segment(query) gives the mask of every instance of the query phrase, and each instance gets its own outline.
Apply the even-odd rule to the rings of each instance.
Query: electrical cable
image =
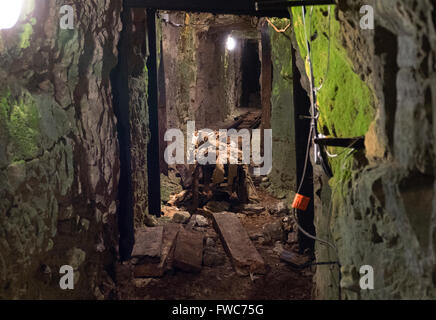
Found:
[[[308,142],[306,150],[305,162],[304,166],[303,173],[297,192],[297,194],[300,192],[306,175],[309,158],[311,141],[313,136],[316,135],[315,118],[316,120],[315,107],[316,95],[316,91],[314,87],[314,82],[313,67],[311,62],[310,47],[309,41],[307,36],[307,32],[305,18],[306,11],[304,6],[302,6],[302,10],[304,31],[306,43],[308,63],[309,63],[310,75],[309,84],[310,82],[311,98],[311,106],[312,120],[311,127],[309,133]],[[336,262],[319,262],[318,265],[327,264],[337,264],[339,269],[339,282],[338,287],[339,295],[339,299],[341,299],[341,289],[340,285],[341,275],[339,257],[338,251],[336,246],[332,243],[326,240],[317,237],[311,234],[304,229],[298,222],[297,214],[297,210],[293,208],[293,218],[298,228],[303,234],[312,239],[332,248],[338,258]],[[333,201],[330,201],[330,209]]]

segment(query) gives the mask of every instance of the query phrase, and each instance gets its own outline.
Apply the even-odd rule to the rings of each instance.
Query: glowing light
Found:
[[[226,47],[229,51],[233,51],[236,47],[236,40],[231,36],[230,36],[227,38]]]
[[[20,16],[24,0],[0,0],[0,29],[8,29],[13,27],[17,22]]]

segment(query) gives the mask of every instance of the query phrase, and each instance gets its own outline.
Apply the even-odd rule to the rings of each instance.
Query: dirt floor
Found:
[[[265,225],[288,219],[285,215],[273,215],[266,209],[262,213],[249,215],[236,212],[258,251],[263,258],[267,267],[267,274],[242,277],[235,272],[218,236],[211,223],[206,227],[195,227],[196,231],[204,232],[205,239],[211,239],[215,250],[221,256],[223,264],[211,267],[203,266],[201,272],[196,274],[184,272],[173,268],[165,273],[162,278],[137,278],[125,283],[119,288],[119,298],[123,299],[186,300],[302,300],[311,299],[313,271],[309,268],[302,270],[294,269],[280,260],[278,250],[283,249],[296,252],[298,247],[294,241],[266,241],[263,235]],[[260,198],[259,205],[268,208],[277,204],[278,200],[263,191],[259,192]],[[166,218],[160,220],[160,224],[168,223]],[[288,238],[297,239],[292,236],[293,230]]]

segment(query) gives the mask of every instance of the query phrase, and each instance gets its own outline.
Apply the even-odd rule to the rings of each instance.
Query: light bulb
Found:
[[[0,29],[8,29],[13,27],[17,22],[20,16],[24,0],[0,0]]]
[[[227,38],[226,47],[229,51],[233,51],[236,47],[236,40],[231,36],[230,36]]]

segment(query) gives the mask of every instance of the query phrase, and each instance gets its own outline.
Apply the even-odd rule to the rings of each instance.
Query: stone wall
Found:
[[[278,33],[270,26],[269,28],[272,47],[273,81],[271,103],[271,126],[273,134],[273,164],[270,176],[271,185],[269,190],[280,198],[287,197],[291,199],[296,187],[296,161],[295,138],[294,100],[293,91],[292,48],[291,36],[293,31],[289,27],[285,33]],[[272,19],[273,22],[276,27],[283,29],[290,23],[290,19]]]
[[[120,16],[121,2],[98,0],[74,1],[74,30],[62,30],[59,26],[60,16],[59,11],[64,2],[52,0],[26,0],[22,16],[14,28],[0,32],[0,298],[98,298],[109,297],[113,285],[108,273],[117,255],[116,199],[119,173],[118,146],[109,75],[116,62],[118,37],[121,29]],[[61,265],[72,265],[75,270],[75,291],[62,291],[59,287],[59,270]]]
[[[231,52],[225,51],[225,44],[228,34],[233,30],[242,30],[241,33],[257,31],[250,24],[250,20],[239,17],[204,14],[169,13],[169,22],[162,21],[163,62],[165,71],[166,119],[166,128],[178,128],[185,129],[187,121],[195,120],[198,129],[207,128],[214,128],[219,123],[234,115],[239,103],[241,91],[241,72],[240,68],[241,50],[241,42],[238,42],[237,48]]]
[[[330,69],[325,79],[328,57],[328,7],[316,7],[312,14],[308,11],[306,18],[308,36],[312,41],[312,57],[316,85],[324,84],[318,95],[320,114],[320,131],[327,135],[341,137],[365,135],[366,152],[341,153],[341,149],[331,149],[330,152],[341,154],[330,161],[335,176],[329,182],[319,169],[315,178],[316,204],[315,220],[318,236],[332,241],[337,248],[338,258],[342,266],[342,299],[434,299],[436,295],[436,232],[434,198],[435,155],[434,150],[434,100],[436,96],[435,29],[435,10],[430,1],[372,1],[340,0],[336,10],[332,8]],[[334,299],[338,297],[338,274],[335,268],[319,266],[315,277],[317,298]],[[295,36],[294,43],[302,58],[301,62],[307,61],[301,9],[294,9],[292,13]],[[359,270],[364,264],[374,267],[375,290],[361,291],[359,285]],[[363,4],[372,5],[375,11],[375,30],[363,30],[359,28],[360,9]],[[334,251],[317,244],[317,261],[333,261],[337,258]],[[301,71],[308,70],[304,63],[300,63]]]

